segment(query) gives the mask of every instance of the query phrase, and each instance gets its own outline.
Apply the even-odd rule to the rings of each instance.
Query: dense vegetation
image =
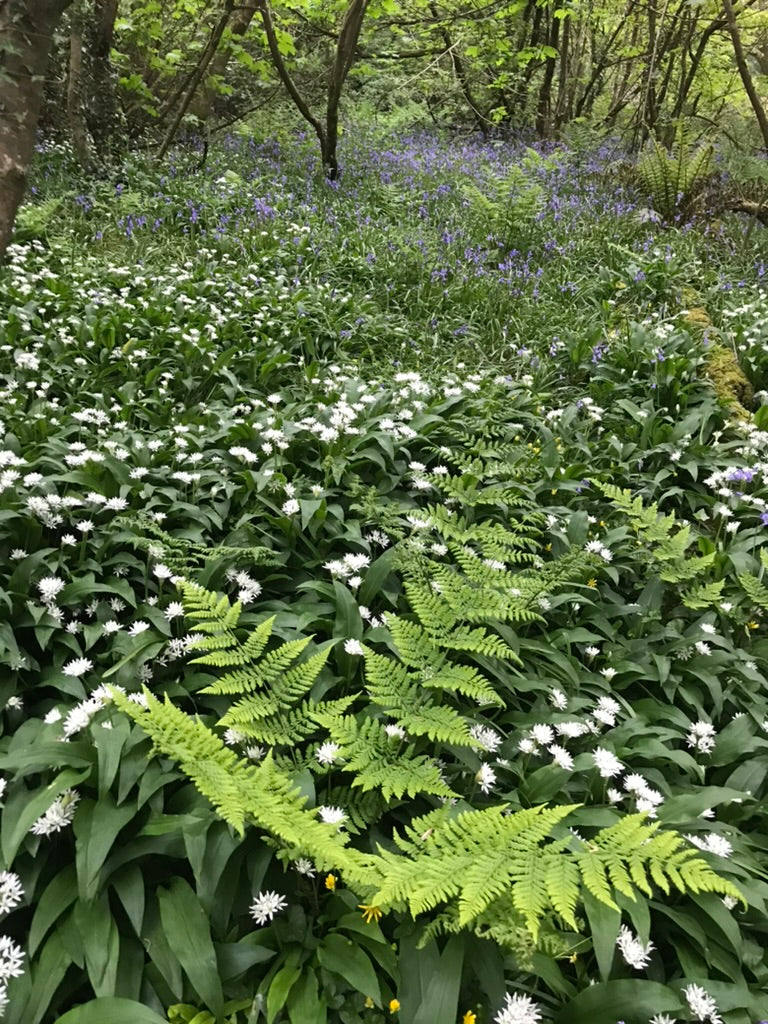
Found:
[[[0,648],[0,1016],[11,1024],[662,1024],[758,1024],[768,1017],[768,639],[768,547],[768,315],[766,311],[765,18],[757,3],[460,3],[150,0],[9,0],[0,9]]]
[[[736,219],[665,226],[637,187],[620,183],[621,152],[467,141],[458,146],[424,134],[380,141],[361,132],[345,147],[342,183],[324,181],[311,141],[265,142],[230,136],[198,171],[195,147],[178,151],[160,176],[136,157],[112,180],[78,185],[69,152],[52,146],[42,155],[4,275],[3,643],[2,844],[7,896],[8,1022],[109,1020],[253,1020],[468,1021],[704,1019],[701,986],[727,1022],[755,1022],[766,1010],[765,764],[768,747],[761,539],[767,522],[761,396],[765,375],[762,228]]]

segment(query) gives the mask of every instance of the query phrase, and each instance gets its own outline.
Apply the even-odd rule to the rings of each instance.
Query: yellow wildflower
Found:
[[[375,1004],[374,1005],[374,1000],[369,996],[367,996],[365,1000],[364,1007],[367,1008],[373,1008]]]
[[[393,1014],[399,1011],[401,1005],[398,999],[394,998],[389,1002],[389,1013]]]
[[[382,915],[382,911],[378,906],[372,905],[358,905],[358,909],[363,911],[362,915],[366,924],[370,924],[372,922],[378,922]]]
[[[476,1024],[476,1014],[471,1011],[467,1011],[464,1015],[462,1019],[462,1024]]]
[[[337,881],[338,881],[337,876],[331,873],[326,876],[325,881],[325,887],[332,892],[336,891]]]
[[[597,586],[597,581],[595,578],[591,578],[587,581],[587,585],[591,588],[596,588]]]
[[[753,620],[751,620],[746,623],[747,629],[751,630],[755,630],[759,628],[759,623]]]

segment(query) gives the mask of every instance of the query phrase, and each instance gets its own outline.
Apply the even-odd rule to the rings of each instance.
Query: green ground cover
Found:
[[[104,181],[80,181],[63,150],[41,152],[31,197],[2,276],[0,501],[1,907],[0,978],[11,1024],[189,1022],[503,1024],[703,1021],[754,1024],[768,1015],[766,778],[768,738],[763,537],[768,526],[767,349],[762,228],[742,219],[661,222],[620,152],[400,137],[385,143],[362,132],[347,140],[341,182],[323,180],[310,141],[223,140],[201,171],[194,148],[181,150],[162,171],[135,157]]]

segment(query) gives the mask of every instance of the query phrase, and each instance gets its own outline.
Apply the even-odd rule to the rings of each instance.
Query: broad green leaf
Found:
[[[0,771],[14,771],[17,779],[34,771],[49,770],[56,767],[87,767],[93,764],[93,753],[86,742],[77,742],[61,743],[60,741],[50,742],[35,741],[32,747],[27,749],[14,749],[0,756]]]
[[[97,901],[79,902],[74,907],[74,921],[82,938],[86,969],[94,992],[97,997],[115,995],[114,991],[119,959],[119,936],[116,924],[113,918],[106,895]]]
[[[106,793],[111,787],[119,767],[122,751],[130,733],[131,724],[127,719],[120,717],[113,724],[111,729],[98,728],[94,730],[94,737],[93,741],[97,751],[98,759],[98,779],[100,796]]]
[[[167,889],[159,889],[158,900],[161,918],[169,946],[178,959],[197,994],[214,1015],[221,1014],[223,1003],[223,993],[207,916],[194,892],[185,880],[177,877]]]
[[[219,971],[222,981],[230,981],[240,976],[252,966],[258,963],[263,963],[273,958],[276,954],[273,950],[244,941],[239,942],[214,943]]]
[[[745,798],[745,793],[739,790],[716,786],[709,786],[695,789],[691,792],[668,798],[659,809],[659,819],[672,824],[695,820],[706,810],[722,804],[729,804],[735,802],[741,803]]]
[[[110,877],[109,884],[116,892],[137,935],[141,937],[144,917],[145,899],[145,885],[143,875],[138,865],[129,865],[122,870],[117,872]]]
[[[67,945],[62,939],[58,932],[54,932],[43,947],[31,972],[32,976],[31,996],[21,1015],[16,1016],[14,1008],[15,998],[13,992],[13,981],[9,989],[10,1001],[7,1024],[39,1024],[48,1012],[51,1003],[71,963]]]
[[[657,982],[633,979],[601,982],[584,989],[555,1017],[555,1024],[613,1024],[629,1015],[638,1020],[647,1020],[654,1015],[665,1012],[673,1017],[682,1012],[683,1005],[677,992]]]
[[[47,886],[37,902],[31,924],[27,944],[28,954],[32,957],[51,926],[58,920],[61,915],[77,898],[76,872],[74,864],[69,864]]]
[[[365,571],[363,577],[363,582],[360,589],[360,603],[364,605],[373,603],[382,590],[387,578],[393,573],[393,563],[396,556],[395,548],[390,548],[373,561]]]
[[[382,1004],[378,981],[369,957],[350,940],[336,934],[329,934],[317,949],[317,958],[322,966],[338,974],[346,980],[352,988],[366,996],[370,996],[377,1004]]]
[[[146,1006],[132,1000],[116,997],[104,997],[95,999],[83,1005],[76,1007],[57,1019],[56,1024],[167,1024],[167,1018],[160,1016]]]
[[[84,802],[78,807],[73,824],[76,838],[76,852],[75,856],[78,878],[78,886],[81,900],[91,900],[98,891],[100,871],[115,842],[119,833],[135,814],[135,808],[127,804],[116,806],[111,795],[106,792],[96,803]]]
[[[621,922],[621,914],[617,911],[612,909],[597,899],[585,890],[583,894],[583,901],[589,923],[593,947],[596,957],[601,977],[605,981],[609,980],[616,947],[616,941],[619,933]]]
[[[301,967],[287,964],[276,973],[269,987],[266,1004],[267,1010],[267,1024],[271,1024],[285,1004],[292,989],[301,974]]]
[[[431,1024],[435,1021],[455,1021],[459,1014],[458,1004],[461,985],[465,942],[465,937],[456,935],[450,938],[440,958],[439,970],[432,975],[414,1019],[414,1024]]]
[[[327,1008],[325,1003],[318,993],[318,981],[314,971],[305,968],[301,975],[290,991],[287,1002],[287,1008],[290,1024],[325,1024],[327,1017]]]

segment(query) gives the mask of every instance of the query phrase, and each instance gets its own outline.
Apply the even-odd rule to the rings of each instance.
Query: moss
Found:
[[[704,331],[712,328],[711,321],[707,312],[703,307],[693,307],[684,312],[685,325],[692,331],[696,333],[703,333]]]
[[[751,405],[754,397],[753,388],[744,373],[733,350],[715,342],[708,351],[705,365],[706,375],[712,383],[719,398],[740,418],[749,418],[751,414],[746,407]]]

